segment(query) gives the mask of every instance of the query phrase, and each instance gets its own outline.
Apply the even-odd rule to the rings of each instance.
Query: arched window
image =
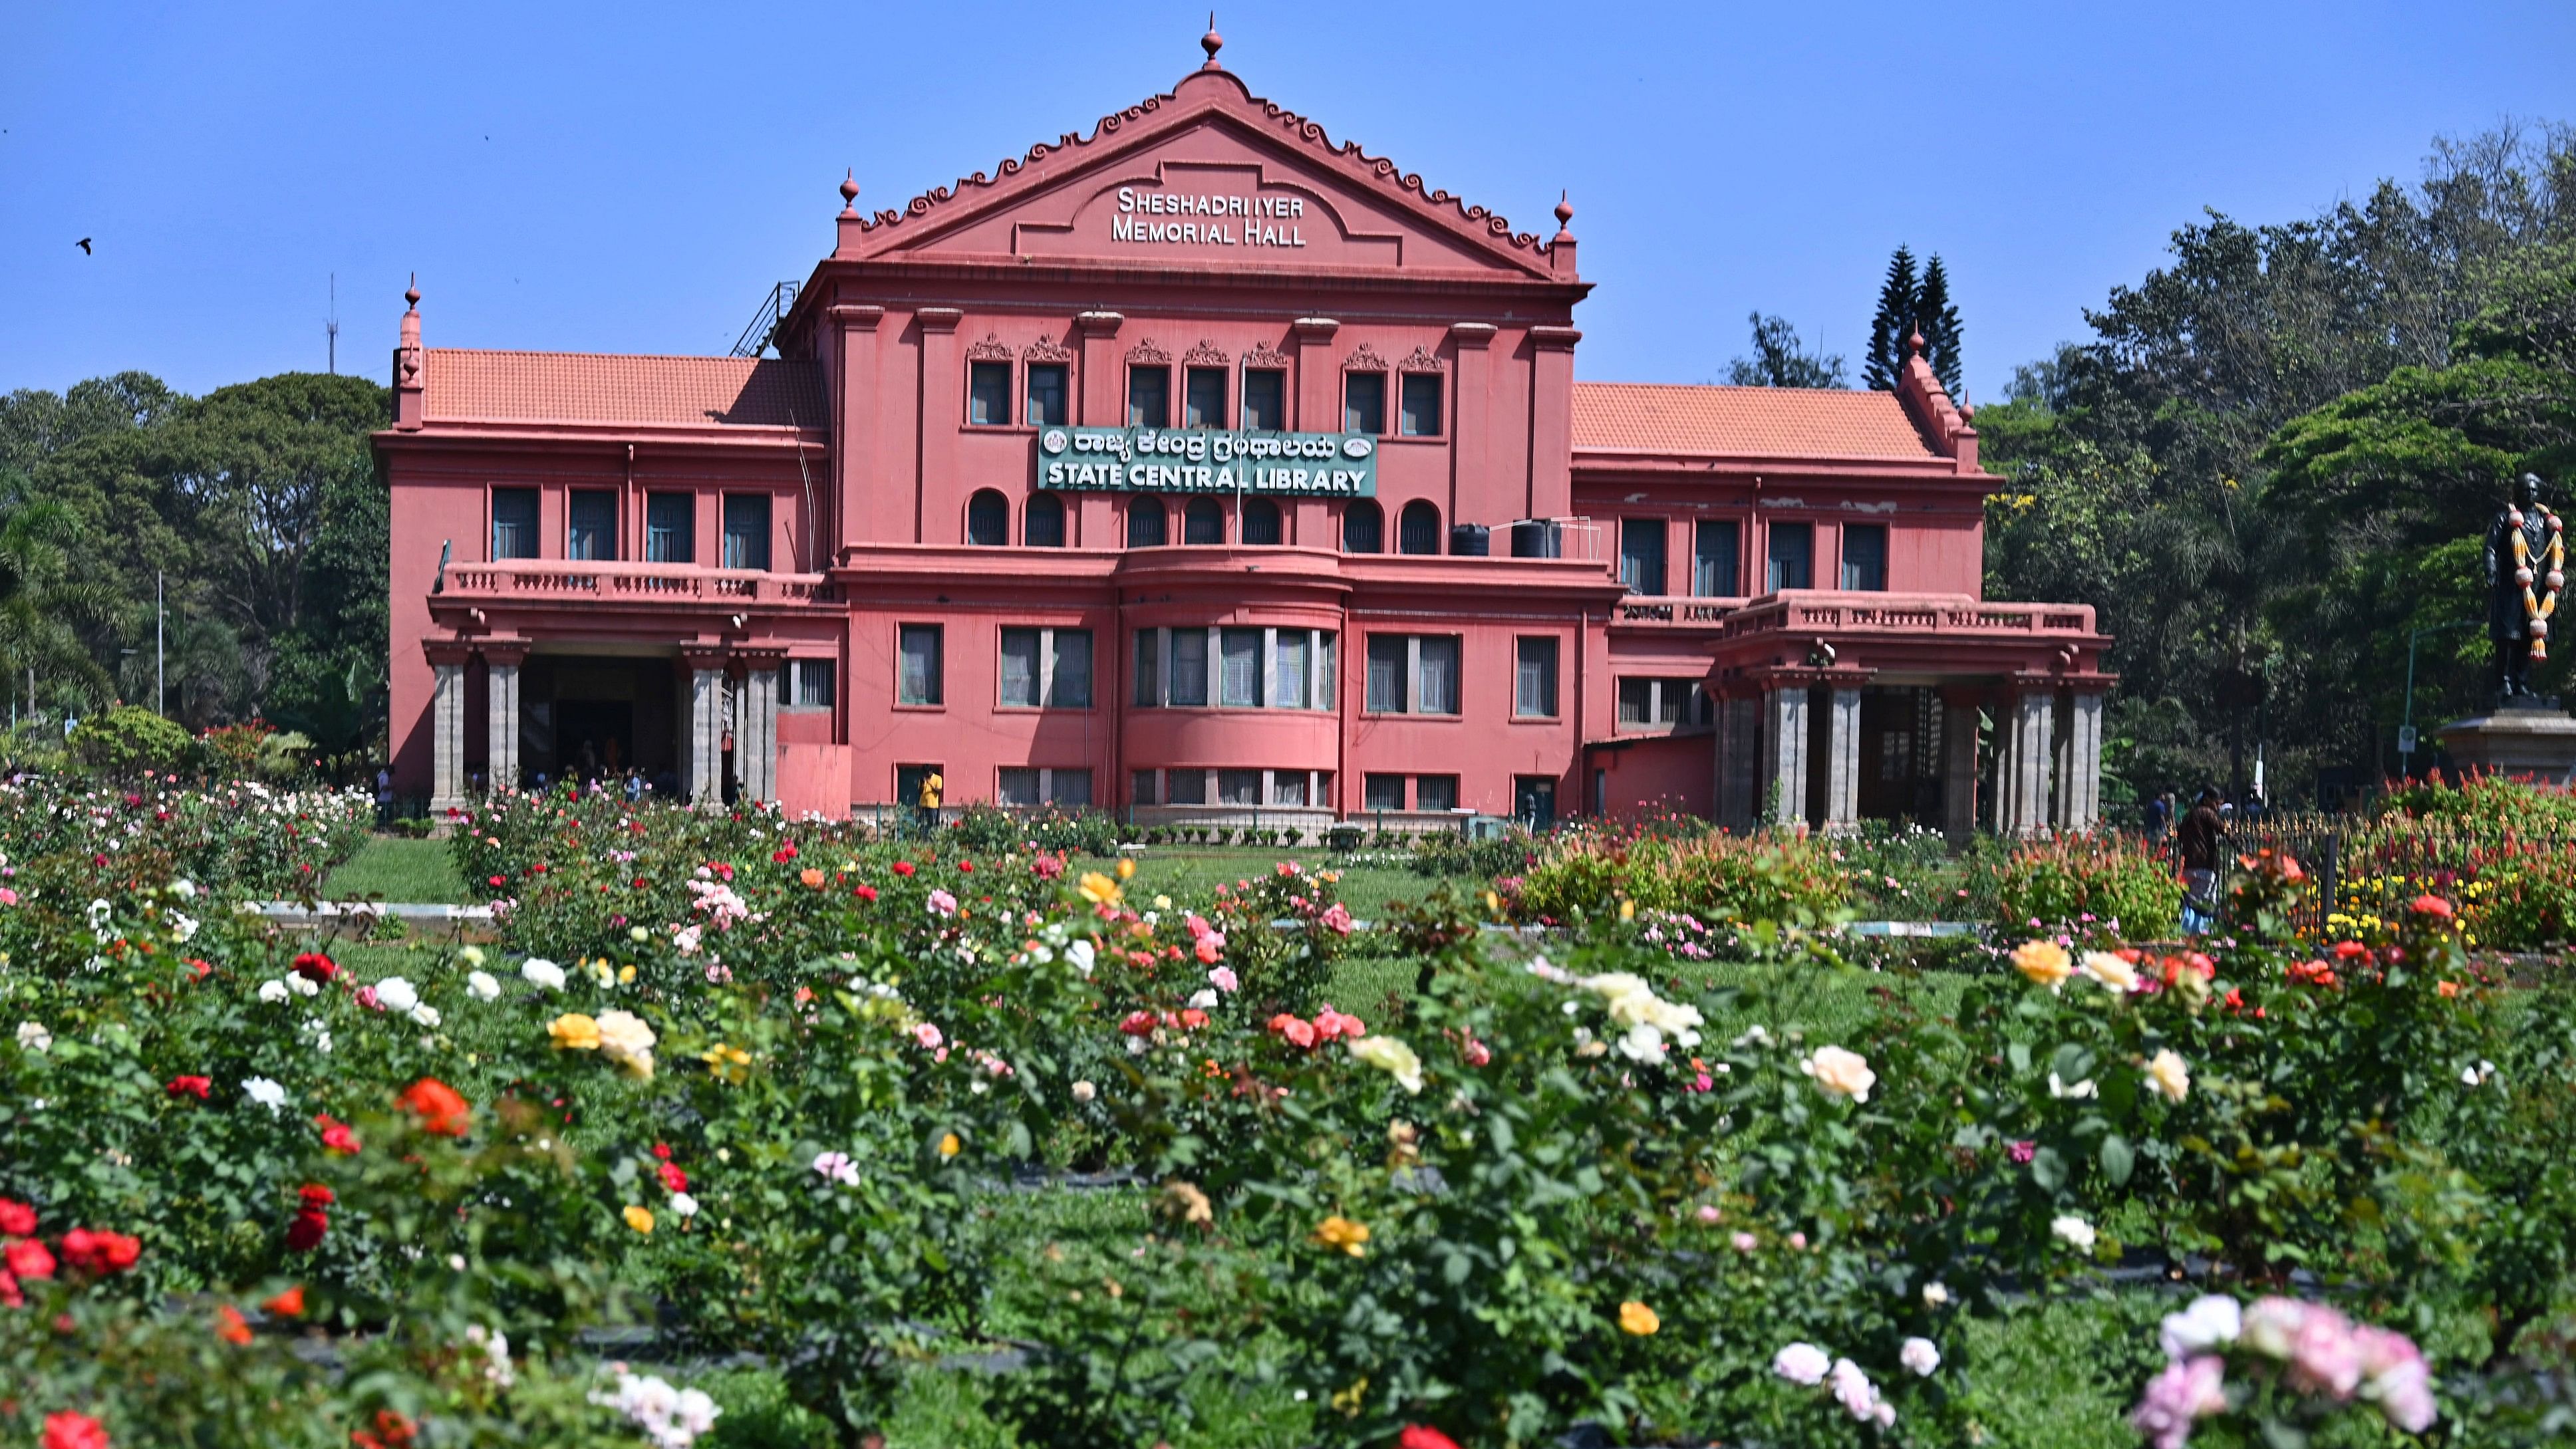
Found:
[[[1440,544],[1440,516],[1437,507],[1427,500],[1417,499],[1405,505],[1399,516],[1399,552],[1410,555],[1436,555],[1442,552]]]
[[[1190,545],[1221,545],[1226,541],[1222,506],[1213,498],[1202,496],[1190,499],[1184,510],[1184,543]]]
[[[1282,516],[1278,504],[1271,499],[1255,498],[1243,501],[1241,517],[1242,543],[1249,545],[1276,546],[1283,542]]]
[[[1023,529],[1023,545],[1030,547],[1062,548],[1066,545],[1065,507],[1061,498],[1051,493],[1039,492],[1032,496],[1027,506]]]
[[[976,492],[970,499],[967,514],[967,540],[970,545],[1003,547],[1008,541],[1008,503],[998,491],[987,489]]]
[[[1383,512],[1378,504],[1368,499],[1354,499],[1346,506],[1343,519],[1343,546],[1346,552],[1373,554],[1383,552]]]
[[[1158,547],[1167,544],[1167,512],[1160,503],[1151,499],[1139,497],[1131,500],[1127,510],[1126,543],[1129,548]]]

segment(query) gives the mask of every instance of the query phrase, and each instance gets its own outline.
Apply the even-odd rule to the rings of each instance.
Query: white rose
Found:
[[[489,974],[480,970],[469,972],[468,983],[469,993],[483,1001],[497,1000],[501,990],[499,982]]]
[[[1347,1048],[1352,1059],[1388,1072],[1408,1094],[1418,1094],[1423,1084],[1420,1060],[1413,1050],[1397,1039],[1382,1035],[1373,1035],[1351,1044]]]
[[[531,957],[522,964],[521,973],[524,979],[546,990],[559,992],[564,989],[567,982],[566,974],[560,966],[548,959]]]
[[[1925,1284],[1921,1291],[1921,1299],[1927,1307],[1937,1308],[1947,1303],[1951,1296],[1945,1284],[1936,1280]]]
[[[23,1021],[16,1026],[15,1039],[22,1049],[39,1053],[48,1053],[53,1042],[52,1033],[35,1021]]]
[[[1822,1383],[1833,1361],[1824,1350],[1810,1343],[1794,1342],[1776,1353],[1771,1367],[1776,1375],[1802,1385],[1813,1386]]]
[[[2184,1100],[2190,1089],[2190,1079],[2187,1067],[2182,1058],[2170,1049],[2162,1049],[2144,1065],[2144,1074],[2156,1090],[2170,1101],[2178,1102]]]
[[[268,1003],[283,1003],[289,999],[291,992],[287,982],[283,980],[272,980],[261,984],[257,994],[260,1001]]]
[[[1088,938],[1074,940],[1065,949],[1065,956],[1086,978],[1093,974],[1095,959],[1095,948]]]
[[[2087,1078],[2071,1085],[2064,1084],[2058,1072],[2050,1071],[2048,1078],[2048,1084],[2051,1097],[2057,1099],[2084,1099],[2095,1098],[2098,1094],[2097,1084],[2091,1079]]]
[[[2243,1329],[2242,1307],[2235,1299],[2219,1295],[2204,1295],[2194,1300],[2185,1311],[2164,1316],[2159,1339],[2169,1361],[2178,1362],[2236,1341]]]
[[[1856,1102],[1865,1103],[1877,1077],[1860,1055],[1836,1046],[1825,1046],[1800,1062],[1800,1069],[1830,1094],[1851,1096]]]
[[[2071,1215],[2062,1215],[2052,1220],[2051,1233],[2080,1252],[2089,1254],[2094,1248],[2097,1235],[2095,1228],[2082,1218]]]
[[[263,1077],[254,1077],[243,1082],[243,1091],[250,1100],[269,1109],[273,1115],[281,1111],[287,1100],[288,1093],[281,1084]]]
[[[417,991],[406,979],[397,976],[385,978],[375,984],[376,999],[386,1010],[396,1013],[407,1013],[420,1003]]]
[[[1901,1347],[1899,1358],[1902,1365],[1918,1375],[1928,1377],[1938,1369],[1941,1358],[1936,1346],[1929,1340],[1919,1337],[1908,1337]]]
[[[169,888],[172,894],[183,900],[193,899],[197,893],[197,888],[194,883],[186,879],[182,878],[173,881]]]
[[[2141,979],[2135,968],[2122,957],[2103,952],[2086,952],[2082,958],[2080,967],[2081,973],[2107,988],[2124,993],[2136,990]]]
[[[1643,1064],[1656,1064],[1663,1060],[1663,1039],[1658,1029],[1651,1023],[1640,1021],[1630,1026],[1617,1042],[1617,1049],[1630,1060]]]
[[[319,983],[306,976],[299,974],[292,974],[283,980],[290,991],[308,998],[318,995],[320,990]]]
[[[441,1015],[436,1008],[426,1003],[421,1003],[412,1008],[408,1014],[411,1020],[424,1027],[434,1029],[441,1025]]]
[[[1075,1102],[1088,1104],[1095,1099],[1097,1090],[1094,1084],[1087,1080],[1079,1080],[1073,1083],[1070,1090]]]
[[[1191,1009],[1208,1010],[1218,1006],[1218,994],[1211,988],[1203,988],[1189,998],[1187,1004]]]
[[[692,1195],[685,1192],[674,1193],[670,1200],[671,1210],[680,1217],[687,1218],[695,1216],[699,1210],[699,1205]]]

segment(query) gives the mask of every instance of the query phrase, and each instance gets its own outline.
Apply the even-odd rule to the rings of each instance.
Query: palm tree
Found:
[[[77,517],[61,503],[39,502],[14,507],[0,526],[0,665],[14,682],[31,670],[54,685],[56,695],[68,692],[87,702],[105,697],[113,687],[109,677],[83,645],[79,627],[111,619],[115,603],[110,589],[77,571],[74,559],[81,536]]]

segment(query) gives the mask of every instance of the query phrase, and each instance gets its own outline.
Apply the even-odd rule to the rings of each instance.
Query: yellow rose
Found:
[[[1636,908],[1633,900],[1621,899],[1619,907],[1619,917],[1624,922],[1633,921]]]
[[[1331,1250],[1338,1250],[1354,1257],[1364,1256],[1366,1243],[1370,1236],[1370,1230],[1364,1225],[1335,1215],[1327,1217],[1313,1232],[1312,1241]]]
[[[550,1023],[548,1030],[554,1043],[558,1048],[584,1051],[597,1050],[601,1044],[601,1033],[599,1023],[587,1014],[568,1013],[558,1017]]]
[[[1135,861],[1131,858],[1123,857],[1116,862],[1116,875],[1121,882],[1132,879],[1137,869]]]
[[[962,1149],[962,1143],[958,1135],[952,1132],[944,1134],[938,1145],[939,1154],[945,1158],[954,1158]]]
[[[594,1025],[596,1042],[603,1055],[630,1074],[642,1078],[651,1078],[654,1066],[651,1050],[657,1038],[649,1026],[629,1012],[615,1010],[602,1013]]]
[[[1877,1077],[1861,1055],[1836,1046],[1825,1046],[1800,1062],[1800,1069],[1830,1094],[1851,1096],[1855,1101],[1865,1103]]]
[[[2151,1085],[2170,1101],[2180,1102],[2188,1095],[2190,1084],[2189,1072],[2183,1059],[2170,1049],[2163,1049],[2145,1063],[2144,1072]]]
[[[1078,891],[1085,898],[1097,904],[1117,905],[1123,893],[1117,882],[1106,875],[1096,871],[1083,874],[1078,884]]]
[[[655,1223],[654,1215],[647,1209],[638,1205],[628,1205],[622,1211],[622,1217],[628,1227],[640,1234],[649,1235],[653,1230]]]
[[[2084,953],[2081,965],[2083,974],[2105,987],[2120,993],[2126,993],[2136,989],[2140,980],[2138,972],[2127,960],[2115,955],[2097,951]]]
[[[2011,959],[2016,969],[2034,984],[2057,990],[2073,971],[2070,955],[2062,946],[2047,940],[2030,940],[2011,952]]]
[[[1638,1336],[1647,1336],[1656,1333],[1660,1326],[1659,1316],[1649,1307],[1641,1302],[1631,1300],[1621,1303],[1619,1310],[1619,1323],[1624,1332]]]

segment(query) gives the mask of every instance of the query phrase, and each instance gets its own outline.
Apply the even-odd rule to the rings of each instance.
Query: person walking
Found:
[[[2220,795],[2215,786],[2204,786],[2195,805],[2175,831],[2185,890],[2180,927],[2186,935],[2206,934],[2215,921],[2218,908],[2218,868],[2224,828],[2219,808]]]
[[[2144,831],[2146,839],[2151,843],[2161,842],[2172,825],[2172,793],[2167,791],[2150,797],[2145,807],[2144,818]]]

